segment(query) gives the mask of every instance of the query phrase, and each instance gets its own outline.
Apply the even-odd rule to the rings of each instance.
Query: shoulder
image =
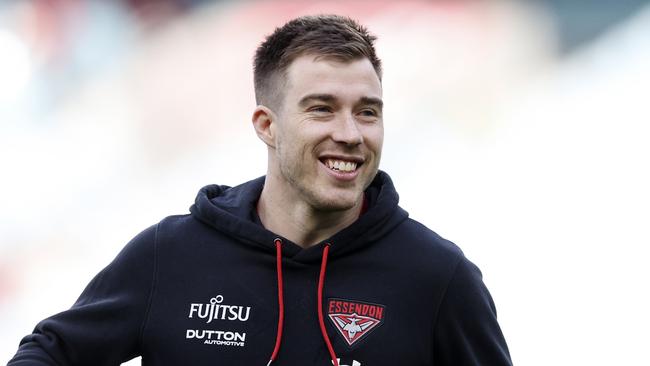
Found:
[[[494,312],[494,305],[489,294],[482,280],[482,274],[479,268],[465,256],[462,250],[454,243],[444,238],[417,221],[410,219],[404,223],[401,244],[410,261],[410,266],[430,276],[441,282],[443,291],[448,302],[462,302],[472,298],[475,303],[479,301]]]
[[[381,254],[376,257],[390,262],[392,267],[407,275],[410,279],[418,279],[420,284],[428,284],[441,291],[451,279],[459,263],[465,259],[462,250],[455,244],[418,222],[410,218],[405,220],[383,238],[380,246]]]
[[[165,217],[155,225],[156,229],[156,236],[158,241],[172,240],[179,238],[187,238],[195,236],[199,233],[215,231],[204,223],[198,220],[191,214],[182,214],[178,215],[173,215]]]
[[[459,246],[451,241],[444,238],[418,221],[408,218],[397,229],[394,233],[399,239],[404,251],[420,255],[430,259],[436,258],[441,259],[447,262],[457,262],[463,257],[463,253]]]
[[[139,261],[144,257],[152,257],[156,252],[161,243],[177,237],[184,237],[183,233],[193,232],[190,226],[195,225],[196,221],[191,219],[190,214],[187,215],[175,215],[166,217],[160,221],[151,225],[138,233],[125,245],[116,258],[117,262],[125,260]]]
[[[155,230],[154,243],[156,255],[160,260],[168,259],[172,260],[178,256],[191,256],[197,253],[202,253],[208,248],[214,249],[219,248],[224,249],[231,246],[221,245],[232,241],[232,238],[203,221],[199,220],[192,214],[183,214],[181,215],[173,215],[165,217],[161,221],[154,225]]]
[[[179,230],[183,230],[197,223],[192,217],[191,214],[179,214],[177,215],[171,215],[164,218],[155,225],[159,232],[174,232]]]

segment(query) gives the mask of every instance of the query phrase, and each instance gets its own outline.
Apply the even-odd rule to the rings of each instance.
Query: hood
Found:
[[[322,242],[307,248],[303,248],[287,239],[266,229],[256,222],[256,205],[264,185],[265,176],[258,178],[234,187],[219,185],[207,185],[199,191],[194,204],[190,208],[191,215],[200,221],[224,233],[245,244],[254,246],[270,253],[275,253],[274,240],[279,237],[284,242],[282,256],[301,262],[320,262],[323,244],[330,243],[330,259],[348,253],[371,243],[384,235],[408,217],[408,213],[398,206],[399,197],[388,174],[380,170],[365,192],[368,206],[366,211],[354,223]]]

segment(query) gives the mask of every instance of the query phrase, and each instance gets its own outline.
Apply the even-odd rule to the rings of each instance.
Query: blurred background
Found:
[[[254,107],[252,55],[264,36],[297,15],[334,12],[356,18],[379,37],[377,48],[385,66],[384,87],[386,140],[381,168],[391,174],[410,215],[459,245],[480,268],[496,302],[500,321],[516,365],[650,365],[650,290],[650,191],[650,3],[646,1],[344,1],[336,2],[292,1],[124,0],[118,1],[44,0],[0,1],[0,363],[11,358],[22,336],[29,334],[39,320],[69,307],[90,280],[137,232],[171,214],[186,213],[199,188],[210,183],[233,185],[265,174],[266,150],[254,134],[249,118]]]

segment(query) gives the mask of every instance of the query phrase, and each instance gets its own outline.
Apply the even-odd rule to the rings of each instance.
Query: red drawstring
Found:
[[[274,240],[276,248],[276,269],[277,273],[278,295],[279,314],[278,319],[278,323],[276,337],[276,341],[275,346],[271,358],[267,364],[268,366],[276,359],[279,352],[283,330],[284,312],[283,287],[282,264],[282,240],[278,238]]]
[[[325,325],[323,314],[323,301],[322,296],[324,284],[327,262],[328,255],[330,244],[328,243],[324,246],[323,252],[321,266],[319,277],[317,300],[318,304],[318,318],[321,331],[322,335],[327,347],[334,366],[339,366],[339,363],[326,330]]]
[[[279,238],[275,239],[276,253],[276,265],[278,288],[278,295],[279,313],[275,347],[274,348],[271,358],[267,364],[269,366],[276,360],[280,348],[283,328],[284,314],[283,284],[282,269],[282,250],[281,248],[282,242]],[[328,243],[324,246],[319,277],[317,298],[318,306],[318,316],[319,324],[323,338],[332,359],[333,366],[340,366],[336,355],[326,330],[323,314],[323,296],[322,296],[324,284],[327,262],[328,255],[330,244]]]

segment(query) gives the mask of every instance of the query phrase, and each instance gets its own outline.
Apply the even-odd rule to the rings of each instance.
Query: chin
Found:
[[[327,211],[331,212],[340,211],[344,211],[349,210],[355,207],[355,204],[359,201],[361,194],[355,196],[351,195],[348,197],[342,197],[340,196],[333,200],[331,197],[313,197],[315,198],[312,202],[312,206],[316,209],[320,211]]]

